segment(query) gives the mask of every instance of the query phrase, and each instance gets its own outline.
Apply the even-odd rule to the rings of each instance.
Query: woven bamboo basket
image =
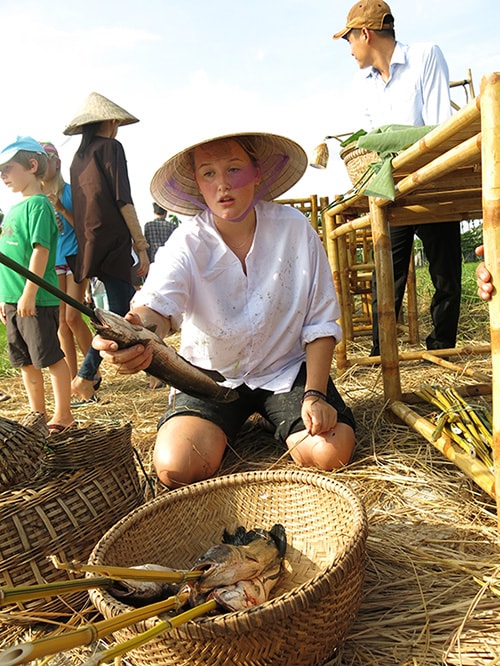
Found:
[[[283,574],[268,601],[252,609],[213,616],[189,622],[128,653],[127,659],[140,666],[195,665],[310,666],[324,663],[345,640],[359,609],[365,566],[367,524],[363,504],[349,488],[325,475],[303,471],[283,471],[249,472],[216,478],[165,494],[137,509],[110,530],[98,543],[89,560],[91,564],[129,566],[149,562],[177,568],[190,568],[197,557],[212,545],[221,542],[223,528],[234,531],[237,526],[271,528],[276,522],[284,525],[287,535],[286,559],[292,569]],[[90,590],[91,601],[107,619],[132,608],[118,601],[104,589]],[[155,618],[114,633],[119,642],[131,638],[153,626]]]
[[[5,490],[15,485],[30,480],[38,469],[46,440],[43,434],[12,420],[0,417],[0,491]]]
[[[109,528],[143,501],[143,490],[138,474],[131,442],[131,424],[111,428],[92,427],[72,430],[65,434],[51,436],[34,478],[0,493],[0,585],[7,586],[29,585],[67,579],[74,576],[65,571],[56,569],[46,556],[55,555],[62,561],[86,561],[97,542]],[[67,613],[70,608],[76,610],[89,601],[86,591],[60,597],[32,601],[8,607],[13,622],[23,624],[23,616],[30,622],[40,612],[45,617],[49,614]]]
[[[380,158],[377,152],[358,147],[357,140],[340,149],[340,156],[343,160],[352,184],[356,186],[371,163],[376,162],[380,162]]]

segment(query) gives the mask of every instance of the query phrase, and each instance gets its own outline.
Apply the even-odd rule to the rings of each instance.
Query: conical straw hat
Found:
[[[197,143],[170,158],[156,171],[151,183],[151,194],[158,204],[169,211],[190,216],[195,215],[206,207],[195,181],[190,155],[195,148],[209,142],[228,139],[245,140],[251,144],[252,150],[261,170],[262,181],[256,198],[270,201],[278,197],[296,184],[302,176],[307,166],[307,157],[301,146],[292,140],[282,136],[260,132],[249,132],[220,136]]]
[[[99,93],[93,92],[88,96],[83,105],[71,122],[65,129],[63,133],[66,135],[74,135],[82,133],[82,126],[88,124],[108,120],[118,120],[120,125],[125,125],[139,122],[139,119],[132,115],[124,109]]]

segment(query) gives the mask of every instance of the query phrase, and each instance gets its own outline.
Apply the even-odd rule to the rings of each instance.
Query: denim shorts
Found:
[[[207,420],[222,428],[230,443],[234,441],[239,431],[249,416],[257,412],[270,421],[275,428],[275,438],[284,444],[290,434],[306,429],[301,417],[302,398],[306,379],[306,366],[303,362],[290,392],[276,393],[263,389],[251,389],[244,384],[236,389],[240,397],[231,403],[221,403],[200,399],[181,392],[174,395],[168,408],[159,421],[158,428],[169,419],[179,415],[193,415]],[[355,423],[352,411],[344,402],[330,377],[327,389],[327,400],[338,412],[338,422],[346,423],[355,429]]]

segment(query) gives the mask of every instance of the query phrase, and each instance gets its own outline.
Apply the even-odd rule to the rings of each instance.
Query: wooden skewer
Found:
[[[57,581],[50,583],[0,588],[0,607],[15,603],[23,602],[48,597],[65,594],[78,591],[87,590],[92,588],[109,586],[113,583],[113,579],[105,577],[94,577],[71,580]]]
[[[186,602],[190,593],[186,591],[162,601],[129,611],[108,619],[84,625],[80,628],[60,635],[44,638],[10,647],[0,653],[0,666],[16,666],[63,651],[90,644],[107,635],[127,626],[157,615],[173,608],[181,608]]]
[[[57,569],[80,573],[84,572],[91,573],[117,580],[137,580],[146,581],[150,580],[174,583],[181,583],[198,579],[202,572],[198,571],[182,570],[168,571],[128,567],[96,565],[89,565],[74,561],[67,563],[59,561],[56,556],[50,556],[51,561]]]

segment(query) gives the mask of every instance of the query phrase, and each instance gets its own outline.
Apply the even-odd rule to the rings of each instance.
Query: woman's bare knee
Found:
[[[216,473],[220,465],[227,442],[225,434],[218,426],[204,419],[193,416],[180,416],[173,417],[163,424],[158,433],[153,456],[154,467],[159,480],[165,485],[171,488],[176,488],[209,478]]]
[[[342,468],[350,462],[355,447],[355,432],[348,424],[338,423],[334,430],[327,433],[312,436],[304,431],[290,435],[287,440],[287,444],[291,456],[298,465],[305,467],[313,467],[326,471]]]

